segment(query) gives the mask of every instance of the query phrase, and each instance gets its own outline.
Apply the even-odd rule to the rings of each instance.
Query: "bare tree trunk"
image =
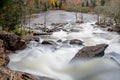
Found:
[[[97,14],[97,15],[97,23],[100,24],[100,20],[99,22],[100,18],[99,14]]]
[[[83,22],[83,14],[81,12],[81,22]]]
[[[46,27],[47,22],[46,15],[47,17],[47,12],[45,12],[44,15],[44,32],[46,32],[46,29],[47,25]]]
[[[77,13],[78,15],[77,11],[75,15],[76,17],[76,22],[78,18]]]
[[[29,17],[29,35],[30,33],[30,29],[31,25],[30,27],[31,21],[31,17],[32,13],[30,8],[29,12],[30,16]]]

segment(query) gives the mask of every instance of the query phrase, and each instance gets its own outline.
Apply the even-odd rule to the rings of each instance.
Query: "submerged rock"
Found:
[[[98,44],[100,45],[92,46],[88,46],[83,48],[79,51],[78,52],[73,58],[72,61],[78,59],[91,58],[96,57],[100,57],[104,56],[104,53],[105,49],[109,46],[106,44]]]
[[[58,40],[56,41],[58,42],[62,42],[62,40],[60,39]]]
[[[0,32],[0,39],[4,41],[4,47],[9,50],[15,51],[16,50],[21,50],[26,48],[26,42],[18,36],[12,33],[4,32]]]
[[[70,29],[70,32],[79,32],[79,30],[77,29]]]
[[[72,45],[76,44],[77,45],[82,45],[83,43],[83,41],[76,39],[72,39],[74,40],[70,40],[70,44]]]
[[[85,22],[83,21],[77,20],[75,23],[81,24]]]

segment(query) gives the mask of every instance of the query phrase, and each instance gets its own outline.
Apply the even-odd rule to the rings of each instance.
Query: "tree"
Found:
[[[55,0],[50,0],[51,5],[55,6]]]
[[[85,7],[85,5],[83,1],[82,3],[82,7]]]
[[[107,5],[107,9],[106,9],[108,14],[106,15],[110,15],[108,16],[114,20],[116,25],[119,26],[120,26],[120,1],[118,0],[113,0],[115,1],[111,1],[107,4],[105,5]]]
[[[7,0],[7,2],[4,2],[4,3],[1,7],[0,11],[1,15],[0,21],[0,25],[1,27],[2,25],[3,29],[11,30],[15,29],[16,25],[18,25],[20,23],[21,9],[16,0]]]
[[[92,2],[91,2],[93,7],[94,7],[98,6],[96,4],[96,0],[92,0]]]
[[[101,0],[101,6],[104,6],[106,1],[105,0]]]
[[[87,8],[89,5],[89,4],[88,0],[87,0],[86,5]]]
[[[104,10],[104,7],[100,6],[98,6],[94,8],[94,11],[97,15],[97,24],[100,24],[100,14],[102,14]]]
[[[62,1],[60,0],[59,4],[58,5],[59,9],[62,9]]]

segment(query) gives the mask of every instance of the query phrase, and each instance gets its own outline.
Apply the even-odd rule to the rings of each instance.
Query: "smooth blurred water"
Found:
[[[120,53],[120,35],[119,35],[116,33],[108,32],[96,27],[96,28],[92,25],[90,25],[95,23],[95,17],[93,16],[95,15],[84,14],[86,19],[87,18],[90,18],[88,19],[93,21],[89,21],[83,24],[77,25],[79,24],[72,25],[69,21],[74,21],[73,19],[74,13],[67,12],[63,11],[51,11],[47,13],[48,15],[48,22],[50,21],[52,22],[57,21],[55,22],[63,21],[64,23],[64,20],[69,22],[69,26],[66,26],[65,29],[73,29],[75,28],[81,31],[79,32],[67,32],[60,30],[62,31],[55,32],[51,35],[46,37],[40,37],[41,40],[52,39],[50,40],[56,41],[60,39],[64,41],[67,40],[75,39],[79,39],[83,41],[84,42],[84,46],[72,45],[64,43],[58,43],[57,41],[57,45],[42,45],[36,42],[33,42],[33,41],[30,43],[28,48],[24,50],[15,52],[18,54],[14,54],[10,55],[10,62],[8,66],[10,68],[14,70],[31,73],[31,74],[35,74],[41,76],[45,76],[50,77],[55,79],[66,80],[79,80],[84,76],[89,74],[87,73],[94,73],[94,71],[104,70],[104,67],[106,70],[106,67],[112,69],[118,69],[119,67],[116,63],[108,59],[102,58],[98,59],[94,59],[90,61],[84,62],[79,63],[81,64],[68,64],[70,61],[74,56],[82,47],[87,46],[91,46],[104,43],[109,44],[109,46],[106,50],[105,53],[107,54],[111,52],[113,52]],[[99,75],[97,78],[101,78],[96,80],[110,80],[105,78],[108,76]],[[41,17],[37,17],[39,18],[33,20],[33,24],[35,22],[42,22],[41,19]],[[120,77],[116,75],[114,75],[112,76],[117,76],[115,80],[120,80]],[[90,16],[88,17],[87,15],[88,15]]]

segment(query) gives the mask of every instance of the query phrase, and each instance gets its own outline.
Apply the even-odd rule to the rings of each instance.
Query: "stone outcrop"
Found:
[[[88,46],[83,48],[79,51],[78,52],[73,58],[72,61],[78,59],[76,60],[80,59],[84,59],[85,57],[85,59],[88,58],[88,59],[91,58],[96,57],[100,57],[104,56],[104,53],[105,49],[109,46],[107,44],[98,44],[100,45],[92,46]]]
[[[70,32],[81,32],[77,29],[70,29]]]
[[[12,51],[25,49],[27,46],[25,41],[18,36],[12,33],[4,32],[0,32],[0,39],[4,41],[4,47],[9,50],[13,50]]]

